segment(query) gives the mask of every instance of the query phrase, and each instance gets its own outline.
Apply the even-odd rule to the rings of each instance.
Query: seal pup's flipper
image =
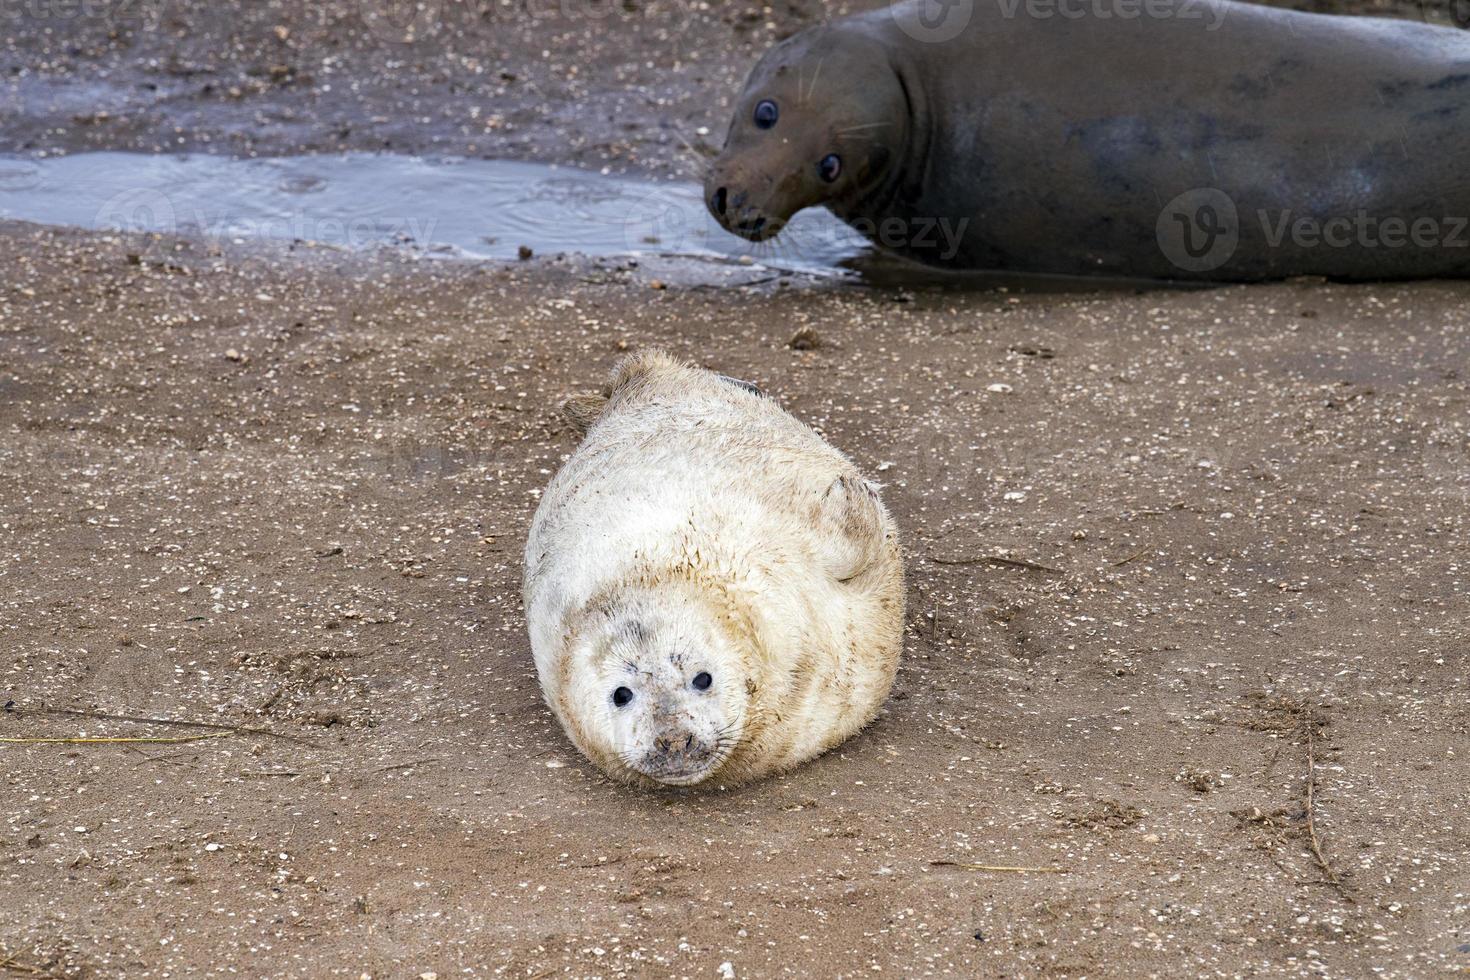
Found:
[[[601,392],[570,396],[560,404],[561,412],[579,435],[584,435],[601,416],[613,399],[621,396],[630,397],[647,386],[651,378],[661,370],[676,369],[683,366],[664,351],[656,349],[649,349],[619,358]]]
[[[661,349],[648,349],[622,358],[615,366],[607,383],[599,393],[570,396],[560,406],[563,415],[579,435],[584,435],[601,416],[612,399],[619,397],[632,397],[644,389],[659,372],[685,368],[682,364]],[[723,375],[717,375],[719,381],[764,398],[766,394],[753,383]]]
[[[562,414],[579,436],[584,436],[601,415],[609,400],[605,395],[597,394],[571,396],[563,401],[560,406]]]
[[[888,522],[881,507],[877,487],[855,474],[838,477],[822,492],[814,514],[824,542],[821,558],[828,572],[838,581],[848,582],[860,576],[883,557]]]

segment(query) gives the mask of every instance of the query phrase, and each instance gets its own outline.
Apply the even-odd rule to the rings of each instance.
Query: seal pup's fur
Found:
[[[844,456],[758,391],[653,350],[623,359],[602,395],[573,399],[565,409],[586,437],[547,487],[532,523],[526,550],[524,596],[534,660],[546,701],[577,748],[616,780],[639,785],[733,785],[792,767],[844,741],[873,719],[891,686],[900,656],[904,609],[903,575],[896,530],[874,487]]]

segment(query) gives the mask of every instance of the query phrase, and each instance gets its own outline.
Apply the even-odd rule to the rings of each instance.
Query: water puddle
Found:
[[[746,285],[767,280],[731,276],[736,261],[790,274],[902,289],[967,290],[1004,288],[1047,294],[1181,287],[1187,284],[987,271],[955,272],[927,268],[875,250],[863,237],[823,209],[809,209],[795,216],[776,239],[756,244],[729,234],[707,213],[699,185],[611,176],[573,168],[523,162],[360,154],[243,159],[198,154],[169,156],[122,152],[92,152],[39,160],[0,156],[0,218],[87,229],[200,237],[222,245],[264,239],[308,242],[355,251],[386,247],[432,256],[501,260],[569,253],[595,257],[655,257],[681,284]]]
[[[0,158],[0,217],[90,229],[187,235],[231,243],[259,238],[309,241],[354,250],[392,245],[445,256],[505,260],[533,254],[578,253],[593,256],[657,255],[752,261],[768,268],[834,275],[871,249],[859,235],[825,211],[814,209],[798,214],[778,240],[754,245],[726,232],[707,214],[698,185],[646,181],[533,163],[362,154],[236,160],[210,155],[165,156],[117,152],[95,152],[39,160]]]

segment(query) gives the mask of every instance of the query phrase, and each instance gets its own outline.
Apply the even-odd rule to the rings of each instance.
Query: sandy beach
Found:
[[[1440,977],[1470,971],[1470,683],[1466,670],[1470,543],[1470,316],[1465,283],[1278,284],[1193,291],[962,292],[766,280],[728,289],[678,283],[642,266],[572,257],[486,264],[278,243],[152,238],[3,222],[0,226],[0,741],[0,769],[0,975],[58,977],[1244,977]],[[539,699],[520,602],[521,546],[539,492],[573,444],[556,402],[597,386],[620,353],[652,344],[761,386],[874,475],[904,533],[910,595],[905,659],[886,711],[865,734],[789,775],[735,790],[647,793],[614,786],[575,753]],[[272,3],[232,10],[138,3],[122,16],[14,16],[0,58],[0,151],[24,157],[101,148],[261,155],[362,150],[534,159],[684,180],[722,133],[729,100],[751,59],[774,38],[822,15],[817,4],[623,5],[595,20],[508,4],[437,4],[406,44],[357,4]],[[164,742],[35,742],[144,736]]]

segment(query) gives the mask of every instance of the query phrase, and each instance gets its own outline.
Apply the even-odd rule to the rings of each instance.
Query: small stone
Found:
[[[819,349],[821,345],[821,338],[815,329],[809,326],[799,327],[788,341],[787,345],[790,349],[798,351],[809,351]]]
[[[529,260],[534,257],[534,251],[530,246],[522,245],[518,247],[517,253],[519,260],[524,261]]]
[[[1014,390],[1011,385],[1003,383],[993,383],[988,385],[986,390],[993,393],[1010,393]]]
[[[649,283],[649,287],[654,290],[659,291],[665,290],[667,286],[662,280],[654,279]]]
[[[244,360],[244,357],[240,351],[233,348],[231,348],[226,351],[224,355],[227,360],[234,362],[240,362]]]
[[[718,970],[719,975],[726,980],[732,980],[736,976],[733,964],[729,961],[725,961],[719,965]]]

